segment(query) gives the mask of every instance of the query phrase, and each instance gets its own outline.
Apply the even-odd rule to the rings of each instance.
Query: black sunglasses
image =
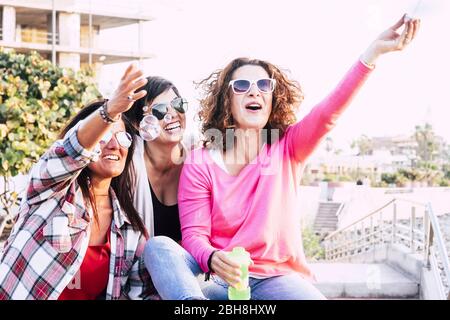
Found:
[[[158,120],[162,120],[168,112],[169,107],[169,103],[158,103],[160,104],[156,104],[151,107],[151,112]],[[183,98],[178,97],[174,99],[170,102],[170,106],[174,108],[177,112],[184,114],[187,110],[188,106],[188,104],[187,100]]]

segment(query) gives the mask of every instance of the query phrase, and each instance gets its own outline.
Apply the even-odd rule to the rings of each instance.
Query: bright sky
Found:
[[[190,103],[188,126],[195,130],[194,116],[198,105],[198,94],[193,83],[206,77],[213,71],[224,66],[235,57],[246,56],[268,60],[284,69],[290,70],[290,75],[300,82],[306,95],[298,117],[303,116],[335,86],[344,74],[376,36],[398,20],[404,12],[415,13],[422,19],[421,29],[416,39],[405,51],[387,54],[379,59],[376,69],[330,135],[337,146],[346,149],[352,140],[363,134],[374,136],[412,134],[416,125],[427,121],[432,124],[436,132],[450,142],[450,42],[447,34],[450,29],[450,2],[445,0],[340,0],[291,1],[287,0],[232,0],[222,1],[200,0],[154,0],[141,2],[146,6],[153,6],[156,20],[145,24],[145,51],[154,53],[157,58],[144,62],[143,69],[145,74],[163,76],[173,81]],[[128,27],[105,31],[100,42],[106,46],[117,46],[117,40],[137,51],[137,27]],[[106,96],[117,83],[127,65],[117,64],[104,67],[101,76],[101,89]]]

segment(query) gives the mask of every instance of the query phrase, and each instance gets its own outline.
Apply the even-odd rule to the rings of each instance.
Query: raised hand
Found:
[[[420,26],[420,19],[412,19],[405,15],[396,23],[396,24],[389,28],[378,36],[374,42],[374,45],[381,54],[393,51],[399,51],[404,49],[415,37]],[[397,33],[397,30],[404,25],[406,26],[401,34]]]
[[[399,21],[379,35],[371,44],[362,56],[362,60],[367,63],[373,64],[380,55],[390,52],[403,50],[416,36],[419,28],[420,28],[420,19],[412,19],[405,14]],[[404,25],[405,26],[404,31],[400,34],[396,31]]]
[[[134,92],[146,84],[148,80],[145,77],[144,79],[142,71],[138,69],[134,63],[129,65],[121,79],[119,84],[108,103],[108,112],[113,118],[117,115],[126,111],[131,108],[134,102],[135,101],[144,97],[148,93],[144,90],[139,90],[138,92]]]

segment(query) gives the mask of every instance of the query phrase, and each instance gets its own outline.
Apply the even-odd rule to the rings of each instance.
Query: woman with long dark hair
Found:
[[[30,172],[30,179],[25,198],[20,208],[14,228],[7,242],[0,260],[0,299],[51,299],[70,300],[117,299],[122,298],[139,299],[150,298],[155,294],[150,277],[145,267],[142,253],[148,236],[145,226],[133,204],[134,169],[131,162],[134,149],[133,128],[127,119],[121,116],[132,104],[132,100],[146,95],[145,91],[134,92],[147,82],[135,66],[130,66],[122,77],[119,87],[111,99],[94,102],[86,106],[73,118],[62,132],[59,140],[54,143]]]
[[[147,83],[140,89],[146,92],[145,96],[135,101],[132,106],[125,114],[139,132],[135,139],[136,146],[133,157],[133,161],[136,174],[136,181],[134,199],[135,206],[141,215],[151,237],[156,236],[165,236],[176,242],[181,242],[181,234],[178,207],[178,183],[184,159],[189,151],[183,143],[183,136],[186,125],[186,113],[188,105],[186,100],[181,96],[179,91],[173,83],[161,77],[151,76],[147,78]],[[147,118],[152,118],[157,131],[154,136],[149,136],[149,132],[144,129]]]

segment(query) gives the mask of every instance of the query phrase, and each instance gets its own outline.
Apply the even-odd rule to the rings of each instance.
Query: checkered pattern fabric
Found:
[[[42,157],[30,172],[30,180],[25,199],[21,205],[14,228],[0,256],[0,299],[57,299],[61,293],[73,279],[80,267],[89,244],[91,213],[86,207],[81,190],[76,181],[78,174],[92,161],[97,160],[100,152],[98,148],[91,152],[82,147],[77,138],[77,126],[68,132],[64,139],[57,141]],[[111,227],[111,251],[109,277],[106,293],[106,299],[154,299],[158,297],[145,267],[142,255],[146,239],[140,232],[133,230],[112,189],[113,219]]]

